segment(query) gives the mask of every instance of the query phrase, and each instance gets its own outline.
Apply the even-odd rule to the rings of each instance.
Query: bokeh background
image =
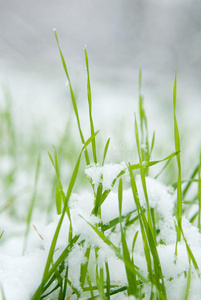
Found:
[[[92,89],[94,105],[93,109],[97,125],[108,137],[114,135],[114,145],[123,144],[125,148],[130,148],[127,144],[133,134],[133,112],[137,111],[138,97],[138,70],[142,67],[142,90],[145,97],[145,105],[150,123],[150,131],[156,130],[157,143],[165,144],[168,150],[172,149],[172,143],[167,142],[169,135],[173,134],[173,114],[172,97],[175,69],[177,69],[178,93],[178,119],[188,150],[192,153],[200,148],[200,123],[201,101],[200,97],[201,37],[201,2],[197,0],[162,0],[82,0],[4,1],[0,0],[0,83],[9,89],[15,110],[14,116],[20,129],[26,136],[27,129],[34,124],[40,132],[44,132],[43,139],[55,143],[53,132],[58,135],[64,126],[64,119],[72,115],[69,93],[53,31],[56,28],[63,53],[65,57],[81,111],[83,112],[83,126],[88,125],[86,91],[86,74],[84,58],[84,47],[87,47],[89,58]],[[126,128],[122,132],[119,128]]]

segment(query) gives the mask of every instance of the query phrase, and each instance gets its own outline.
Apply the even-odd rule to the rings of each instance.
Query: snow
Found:
[[[102,183],[103,189],[103,191],[108,190],[110,190],[112,186],[113,180],[116,179],[120,172],[125,170],[126,166],[125,162],[120,164],[106,164],[103,166],[99,166],[99,164],[93,165],[85,169],[85,172],[90,179],[91,177],[92,183],[94,186],[96,192],[98,187],[98,186],[101,182]]]
[[[169,188],[157,180],[147,177],[146,184],[150,207],[156,210],[160,219],[158,225],[161,231],[159,236],[164,242],[164,244],[159,244],[157,248],[164,276],[165,283],[167,290],[168,299],[181,299],[181,295],[185,291],[186,281],[185,272],[188,272],[189,266],[189,260],[186,248],[186,244],[183,240],[179,243],[177,249],[178,253],[175,264],[175,249],[176,233],[174,225],[175,219],[173,212],[175,201],[174,197]],[[104,266],[104,262],[108,261],[110,272],[111,282],[119,284],[120,286],[126,284],[127,280],[123,262],[116,256],[111,248],[101,240],[87,222],[93,225],[97,224],[100,220],[99,218],[92,215],[94,196],[93,192],[84,191],[79,194],[72,194],[69,202],[74,235],[79,234],[80,236],[79,241],[86,240],[84,246],[77,244],[73,247],[72,251],[66,260],[69,266],[69,274],[74,286],[81,291],[79,282],[80,270],[80,265],[86,261],[85,252],[89,245],[94,249],[98,245],[98,262],[100,266]],[[43,240],[38,237],[42,248],[26,252],[24,256],[7,255],[4,251],[1,251],[0,258],[0,282],[6,298],[6,300],[17,299],[29,300],[39,284],[42,277],[45,264],[54,233],[60,217],[58,215],[53,222],[46,226],[38,224],[37,229]],[[101,181],[104,190],[110,189],[113,181],[123,169],[125,171],[126,166],[125,162],[120,164],[108,164],[104,166],[95,165],[88,167],[85,171],[87,176],[91,178],[96,190]],[[137,230],[139,232],[134,251],[134,261],[141,271],[146,276],[147,270],[139,224],[135,223],[126,231],[128,246],[131,251],[133,237]],[[200,252],[201,244],[201,236],[198,230],[183,216],[183,231],[199,267],[201,268],[201,256]],[[112,190],[102,206],[101,215],[101,220],[106,224],[111,220],[119,216],[118,209],[118,196],[116,191]],[[57,243],[55,257],[58,257],[68,243],[68,237],[69,221],[67,216],[65,216],[61,229]],[[123,202],[122,213],[126,214],[136,209],[131,189],[130,188],[123,191]],[[192,282],[190,290],[190,299],[195,299],[201,293],[200,283],[200,279],[192,264]],[[116,229],[113,233],[109,229],[105,233],[110,239],[116,247],[121,247],[120,231],[118,225]],[[137,187],[141,204],[146,208],[146,203],[140,176],[137,174],[136,179]],[[90,275],[93,280],[94,272],[94,256],[91,254],[89,264]],[[127,297],[122,294],[114,296],[111,299],[136,299],[133,297]],[[145,299],[149,299],[149,287],[144,287]]]
[[[42,250],[37,249],[33,252],[21,257],[17,257],[9,256],[4,254],[0,254],[0,276],[1,288],[3,289],[6,299],[19,299],[30,300],[32,295],[37,288],[40,283],[44,269],[45,265],[46,257],[46,253]]]

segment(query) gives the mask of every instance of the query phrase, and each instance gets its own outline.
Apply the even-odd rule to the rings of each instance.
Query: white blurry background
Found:
[[[53,32],[53,28],[57,29],[61,47],[65,57],[80,106],[83,110],[87,109],[86,86],[86,73],[84,61],[84,46],[87,46],[89,58],[92,89],[94,105],[93,109],[96,120],[97,127],[106,132],[108,137],[119,130],[117,124],[126,123],[124,133],[120,132],[117,143],[127,143],[126,138],[133,136],[133,112],[137,110],[138,94],[138,70],[142,67],[143,81],[142,90],[145,97],[145,102],[150,128],[156,130],[156,142],[166,143],[168,151],[174,147],[167,142],[167,134],[173,134],[173,116],[172,93],[175,69],[177,69],[178,87],[178,120],[184,132],[188,134],[188,151],[192,153],[200,148],[200,118],[201,106],[200,102],[201,32],[201,2],[197,0],[161,0],[58,0],[26,1],[0,0],[0,84],[9,87],[16,110],[16,122],[21,130],[26,131],[30,124],[36,124],[44,132],[44,136],[54,144],[53,132],[59,133],[64,125],[63,118],[69,118],[70,100],[68,89],[65,85],[66,80]],[[83,122],[88,124],[86,113],[83,113]]]

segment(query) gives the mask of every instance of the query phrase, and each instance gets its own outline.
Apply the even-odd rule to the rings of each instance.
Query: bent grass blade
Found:
[[[83,144],[85,144],[85,141],[83,133],[81,127],[79,115],[77,105],[76,100],[71,83],[71,82],[67,68],[65,60],[62,52],[60,46],[56,30],[54,30],[55,34],[55,36],[57,44],[61,58],[63,66],[68,82],[69,85],[71,98],[75,114],[77,122],[79,132],[82,143]],[[91,164],[90,163],[89,156],[87,150],[85,152],[85,157],[87,165]]]
[[[94,133],[94,125],[92,115],[92,101],[91,88],[90,81],[89,70],[88,57],[86,47],[85,48],[85,58],[87,73],[87,88],[88,100],[89,112],[89,116],[91,132],[91,137]],[[94,138],[91,144],[92,144],[92,150],[94,162],[96,165],[97,161],[96,144],[96,143]]]

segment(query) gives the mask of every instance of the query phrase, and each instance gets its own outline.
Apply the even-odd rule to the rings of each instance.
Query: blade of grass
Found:
[[[175,152],[165,158],[160,160],[155,161],[151,161],[143,163],[139,163],[130,165],[131,169],[133,170],[140,169],[140,165],[144,165],[142,166],[146,165],[146,167],[150,167],[162,162],[168,160],[172,159],[173,157],[178,155],[179,153],[180,152]]]
[[[157,179],[167,167],[169,164],[171,160],[170,158],[165,164],[161,170],[154,178]]]
[[[151,145],[149,158],[150,158],[154,147],[155,139],[155,130],[153,133]]]
[[[119,217],[116,218],[111,220],[106,224],[98,224],[101,226],[101,230],[104,231],[108,230],[109,229],[116,226],[118,223],[119,225]],[[135,212],[137,211],[135,210],[128,213],[129,214],[124,215],[120,218],[122,218],[122,221],[128,218]],[[132,223],[136,221],[137,219],[138,221],[138,217],[137,215],[134,219],[136,220],[130,220],[126,221],[126,225],[128,223],[129,225],[130,221]]]
[[[62,206],[61,204],[62,200],[61,202],[62,198],[61,200],[62,197],[61,197],[59,184],[57,182],[56,187],[56,202],[57,214],[60,215],[62,211]]]
[[[183,229],[184,228],[180,227],[180,230],[184,240],[186,247],[188,255],[193,264],[194,267],[198,275],[198,277],[201,277],[201,274],[196,260],[190,247],[191,246],[189,246],[184,234]],[[177,226],[175,223],[175,227],[177,228]]]
[[[88,139],[82,148],[80,153],[76,164],[70,181],[68,189],[66,195],[63,210],[60,218],[55,232],[53,238],[51,245],[46,263],[45,269],[43,275],[42,281],[40,286],[37,291],[37,297],[33,298],[33,300],[38,300],[42,292],[43,287],[47,279],[46,279],[49,273],[48,274],[49,271],[55,249],[56,244],[60,230],[61,226],[63,222],[64,216],[66,212],[66,210],[68,206],[68,202],[77,177],[82,153],[90,143],[95,136],[98,132],[96,132],[95,134]]]
[[[50,270],[49,270],[45,273],[44,274],[42,281],[40,285],[36,291],[32,298],[32,300],[40,300],[42,295],[47,287],[45,288],[44,289],[45,285],[54,273],[55,271],[64,260],[68,256],[72,249],[74,245],[77,241],[79,238],[79,237],[77,234],[71,241],[62,253],[57,260],[52,266]]]
[[[76,100],[74,94],[71,83],[67,68],[65,60],[62,52],[60,46],[56,30],[54,29],[55,36],[57,44],[61,58],[63,66],[68,82],[70,90],[71,98],[75,114],[77,122],[79,132],[82,143],[83,144],[85,144],[85,141],[83,133],[81,127],[80,120],[79,116],[78,111]],[[88,152],[86,149],[85,153],[85,157],[87,165],[91,164],[90,163]]]
[[[201,152],[200,154],[200,162],[198,172],[198,205],[199,209],[198,220],[198,227],[200,234],[201,232]]]
[[[182,192],[181,173],[181,169],[180,150],[181,152],[180,145],[180,139],[178,126],[176,114],[176,110],[177,94],[177,81],[176,70],[175,72],[175,78],[173,92],[173,96],[174,116],[174,130],[175,148],[176,152],[179,152],[177,156],[178,174],[177,196],[177,212],[178,228],[176,245],[175,250],[175,255],[177,255],[177,245],[181,240],[181,234],[180,229],[182,226]]]
[[[23,254],[24,254],[26,249],[28,236],[30,228],[30,224],[33,212],[35,201],[36,200],[37,186],[39,176],[40,168],[40,162],[41,164],[40,158],[40,154],[37,159],[36,170],[35,175],[34,186],[33,193],[30,204],[28,212],[28,214],[26,222],[26,230],[24,238]]]
[[[94,300],[95,299],[93,291],[93,289],[90,277],[89,276],[88,274],[87,276],[87,281],[89,286],[89,290],[91,295],[91,298],[89,299]]]
[[[191,283],[191,266],[190,264],[187,276],[187,281],[185,295],[182,299],[188,300],[189,296],[190,289]]]
[[[96,281],[99,294],[100,300],[106,300],[105,294],[104,291],[104,277],[103,268],[100,268],[98,273],[98,269],[97,267],[96,277]]]
[[[136,114],[135,116],[135,133],[137,148],[139,159],[140,164],[142,164],[142,159],[140,150],[140,146],[139,133],[137,121]]]
[[[67,285],[68,281],[67,283],[68,273],[68,266],[66,266],[65,276],[64,277],[63,292],[63,298],[60,300],[65,300],[66,298],[67,289]]]
[[[143,211],[141,208],[140,201],[138,196],[137,187],[134,176],[131,168],[129,164],[129,169],[131,182],[131,186],[134,199],[137,209],[140,223],[141,233],[143,242],[145,257],[146,258],[147,268],[150,280],[153,285],[152,267],[152,263],[151,259],[150,250],[148,244],[147,237],[146,237],[144,225],[142,219],[142,215]]]
[[[3,288],[0,284],[1,293],[2,299],[2,300],[6,300]]]
[[[110,140],[110,138],[109,138],[106,143],[104,150],[103,158],[102,163],[102,167],[104,165],[105,161],[105,160],[109,146]]]
[[[138,196],[137,187],[134,176],[132,170],[128,164],[129,172],[130,172],[131,186],[138,213],[140,216],[139,221],[140,219],[140,222],[142,237],[144,245],[144,249],[145,255],[147,262],[147,266],[151,282],[155,285],[160,295],[161,299],[167,299],[165,285],[159,258],[157,250],[156,245],[155,239],[153,235],[153,232],[150,227],[149,222],[147,222],[144,211],[140,204],[139,198]],[[152,272],[151,255],[152,253],[154,268],[154,273]]]
[[[108,262],[105,263],[106,277],[106,292],[107,300],[110,300],[110,288],[111,290],[110,283],[110,275]]]
[[[134,265],[134,257],[133,256],[135,244],[136,243],[139,231],[136,231],[136,232],[133,239],[132,248],[132,261]]]
[[[147,216],[149,227],[152,233],[152,235],[155,240],[156,243],[156,239],[154,234],[153,221],[151,215],[151,213],[149,203],[148,195],[146,186],[145,173],[146,171],[142,165],[140,168],[140,173],[142,185],[145,198],[147,207]]]
[[[102,197],[102,193],[103,187],[101,182],[98,186],[97,191],[95,202],[94,209],[93,211],[95,216],[99,216],[97,215],[101,216],[101,211]]]
[[[85,255],[86,261],[85,263],[81,265],[80,270],[80,285],[82,289],[83,289],[87,275],[87,271],[88,267],[89,259],[91,248],[92,247],[88,247],[86,250]]]
[[[153,149],[155,137],[155,133],[154,132],[151,145],[151,149],[149,149],[149,141],[148,132],[147,119],[144,107],[144,99],[141,93],[141,81],[142,73],[140,68],[139,75],[139,112],[140,120],[141,138],[140,145],[141,157],[142,161],[147,162],[149,162],[151,153]],[[149,169],[147,167],[145,170],[146,177],[148,174]]]
[[[87,90],[88,98],[89,112],[89,116],[91,132],[91,137],[94,133],[94,125],[92,115],[92,103],[91,88],[90,81],[89,70],[88,57],[86,47],[85,48],[85,58],[87,73]],[[94,163],[97,163],[97,158],[96,147],[95,138],[94,138],[91,144],[92,144],[92,151],[93,155]]]
[[[122,226],[122,211],[123,191],[123,184],[122,177],[120,177],[119,182],[118,193],[119,213],[119,218],[121,233],[121,238],[123,253],[123,259],[129,263],[130,267],[130,268],[127,268],[126,264],[125,266],[126,274],[127,275],[128,289],[128,296],[132,295],[136,297],[138,296],[138,292],[136,275],[134,266],[133,262],[130,257],[130,255],[127,244],[126,239],[125,233]],[[133,271],[131,273],[130,269],[132,267]]]
[[[188,180],[186,185],[183,190],[183,197],[185,197],[185,196],[188,191],[190,187],[192,182],[194,182],[194,180],[193,180],[198,172],[199,168],[199,165],[197,165],[193,171],[193,173],[191,175],[189,180]]]

